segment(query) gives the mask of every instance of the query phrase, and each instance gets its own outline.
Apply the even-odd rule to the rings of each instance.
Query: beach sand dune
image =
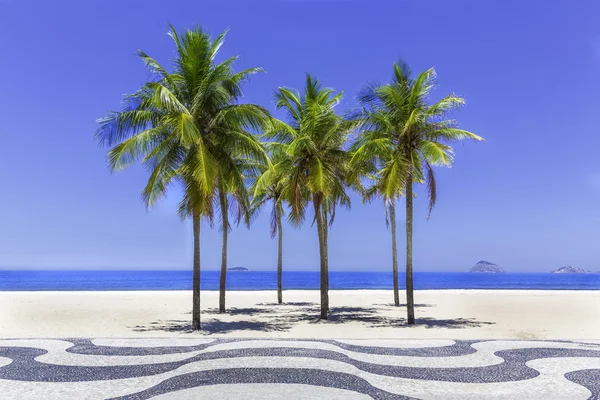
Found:
[[[495,338],[518,339],[600,339],[600,291],[437,290],[419,291],[415,293],[417,325],[412,327],[405,324],[406,307],[393,307],[391,291],[376,290],[330,291],[331,317],[329,321],[318,321],[319,291],[302,291],[284,291],[284,305],[277,305],[275,291],[232,291],[227,294],[227,314],[217,314],[218,292],[206,291],[202,293],[202,333],[191,333],[191,291],[35,292],[0,292],[0,338],[132,337],[164,337],[177,336],[200,337],[310,338],[350,338],[479,339]]]

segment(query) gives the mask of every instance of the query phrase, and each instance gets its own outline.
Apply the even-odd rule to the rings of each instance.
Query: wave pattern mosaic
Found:
[[[228,339],[72,339],[60,340],[23,339],[0,340],[0,398],[13,399],[151,399],[342,399],[472,399],[491,398],[516,399],[598,399],[600,395],[600,342],[534,341],[368,340],[250,340]]]

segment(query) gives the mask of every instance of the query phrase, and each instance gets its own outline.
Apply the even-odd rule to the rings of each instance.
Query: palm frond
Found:
[[[429,219],[437,200],[437,190],[435,177],[433,169],[431,165],[427,162],[425,162],[427,172],[427,176],[426,180],[429,203],[427,219]]]
[[[436,141],[422,140],[419,147],[419,151],[423,154],[425,160],[429,163],[433,165],[442,166],[452,166],[453,156],[454,152],[451,146],[442,144]]]
[[[436,83],[436,74],[433,68],[420,73],[415,79],[411,79],[411,72],[405,62],[394,63],[392,83],[382,85],[368,84],[361,91],[358,98],[360,107],[351,114],[352,119],[360,120],[359,132],[351,147],[350,176],[351,180],[363,195],[363,201],[369,201],[376,196],[384,197],[384,202],[392,201],[403,194],[408,173],[415,183],[426,183],[429,200],[429,217],[436,201],[436,187],[432,165],[451,166],[453,158],[453,149],[446,143],[466,139],[481,141],[483,138],[468,131],[458,129],[456,122],[445,118],[448,113],[464,104],[464,99],[451,94],[430,105],[427,100]],[[363,180],[371,185],[367,187],[361,186]]]

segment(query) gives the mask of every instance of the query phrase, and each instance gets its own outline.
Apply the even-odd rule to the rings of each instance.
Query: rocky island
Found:
[[[478,262],[475,266],[471,268],[469,272],[480,273],[505,273],[506,271],[499,266],[490,262],[485,261],[481,260],[483,261]]]
[[[581,268],[580,268],[572,266],[565,266],[553,271],[551,271],[551,273],[560,274],[587,274],[592,272]]]
[[[231,271],[251,271],[247,268],[243,267],[231,267],[233,268],[229,268],[226,270]]]

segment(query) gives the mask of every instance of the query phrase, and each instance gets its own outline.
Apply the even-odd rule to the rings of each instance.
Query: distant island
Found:
[[[480,273],[505,273],[506,271],[499,266],[490,262],[482,260],[472,267],[469,272]]]
[[[553,271],[551,271],[551,273],[558,274],[586,274],[591,273],[593,272],[584,269],[572,266],[565,266]]]
[[[251,271],[247,268],[243,267],[231,267],[233,268],[228,268],[228,271]]]

